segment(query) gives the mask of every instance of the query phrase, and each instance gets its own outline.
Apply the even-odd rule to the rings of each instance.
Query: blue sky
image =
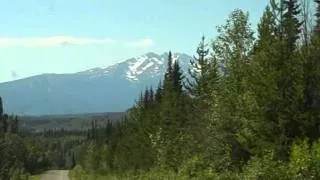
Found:
[[[133,1],[127,0],[0,0],[0,83],[43,73],[70,73],[100,66],[107,66],[121,61],[127,58],[143,54],[150,51],[161,53],[170,50],[177,52],[182,52],[192,55],[203,33],[209,40],[216,36],[216,26],[224,23],[229,14],[233,9],[238,8],[249,11],[252,24],[255,25],[259,20],[269,0],[139,0]]]

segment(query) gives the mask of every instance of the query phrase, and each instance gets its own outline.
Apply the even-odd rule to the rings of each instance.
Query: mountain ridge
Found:
[[[100,67],[92,68],[87,70],[74,73],[66,73],[62,74],[52,73],[46,73],[12,81],[0,83],[0,95],[3,99],[6,112],[25,115],[70,114],[85,113],[108,112],[116,112],[125,111],[132,106],[139,93],[147,86],[157,86],[166,69],[168,53],[156,54],[158,53],[149,52],[142,55],[127,59],[123,61],[104,68]],[[185,73],[188,67],[191,57],[183,53],[173,53],[174,59],[178,59]]]

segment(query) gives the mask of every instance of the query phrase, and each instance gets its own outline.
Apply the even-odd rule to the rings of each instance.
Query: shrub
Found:
[[[286,166],[283,162],[275,161],[273,158],[273,154],[274,153],[270,152],[260,158],[261,157],[254,157],[250,160],[249,161],[242,174],[242,179],[251,180],[259,179],[260,180],[271,180],[269,179],[276,180],[281,180],[290,179],[287,174],[286,171]]]

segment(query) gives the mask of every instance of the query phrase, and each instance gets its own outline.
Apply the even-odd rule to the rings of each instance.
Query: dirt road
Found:
[[[50,170],[52,171],[48,171],[43,174],[40,179],[41,180],[69,180],[68,175],[69,171],[67,170]]]

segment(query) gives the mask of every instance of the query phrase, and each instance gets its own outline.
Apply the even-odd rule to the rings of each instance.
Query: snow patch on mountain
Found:
[[[164,58],[162,58],[162,60],[157,59],[159,58],[153,57],[150,59],[152,60],[158,64],[161,65],[163,64]]]
[[[153,77],[159,73],[160,66],[162,66],[164,60],[162,57],[161,61],[159,57],[157,54],[153,53],[148,53],[148,54],[134,58],[134,60],[128,62],[129,66],[128,70],[126,73],[126,78],[131,81],[137,81],[141,78],[138,77],[146,72],[148,73],[146,74],[151,74],[151,77]]]
[[[129,67],[130,71],[134,72],[138,71],[137,70],[145,61],[145,60],[149,59],[145,56],[140,56],[136,58],[135,57],[136,61],[134,62],[130,62]]]
[[[141,69],[144,71],[150,67],[154,65],[154,63],[153,62],[149,62],[149,63]]]
[[[172,59],[172,63],[174,63],[179,59],[179,55],[174,56],[173,54]]]
[[[130,74],[132,73],[128,72],[127,71],[126,76],[129,81],[138,81],[138,78],[135,76]]]
[[[168,53],[159,54],[153,53],[149,53],[129,59],[123,62],[112,65],[106,68],[99,67],[80,72],[77,74],[88,75],[89,80],[90,79],[112,76],[123,77],[127,80],[131,82],[143,81],[144,80],[151,77],[151,78],[160,76],[161,77],[165,71],[167,62]],[[174,53],[172,57],[172,63],[176,62],[179,58],[179,63],[184,66],[186,59],[184,54]]]

